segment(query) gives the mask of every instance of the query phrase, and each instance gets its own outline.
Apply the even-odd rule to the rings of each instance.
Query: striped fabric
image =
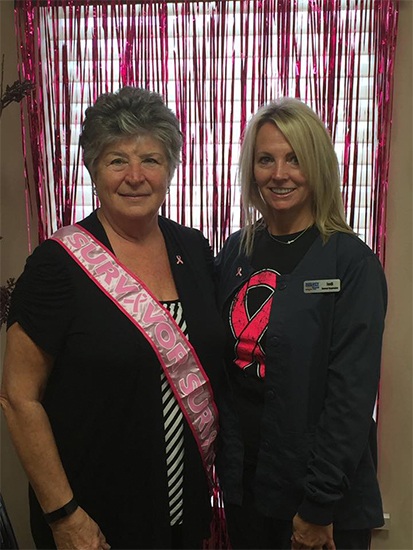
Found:
[[[167,472],[170,515],[170,524],[175,525],[183,522],[183,482],[184,458],[183,415],[180,408],[162,368],[161,369],[161,389],[165,432]],[[183,318],[183,309],[179,300],[174,301],[162,302],[162,305],[167,308],[184,334],[188,336],[186,324]]]

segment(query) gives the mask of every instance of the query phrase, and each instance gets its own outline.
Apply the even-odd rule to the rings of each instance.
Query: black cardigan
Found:
[[[160,392],[160,365],[149,343],[85,274],[58,243],[48,240],[37,248],[27,262],[25,269],[16,286],[9,317],[9,326],[17,321],[36,344],[55,358],[54,368],[49,378],[43,403],[49,417],[64,467],[78,502],[100,526],[112,548],[170,548],[170,536],[162,410]],[[172,271],[183,308],[190,339],[210,380],[218,401],[224,384],[222,380],[223,328],[216,308],[212,275],[213,257],[208,243],[199,231],[181,226],[160,216],[159,224],[165,238]],[[197,446],[189,428],[185,425],[184,520],[185,547],[190,548],[204,536],[208,535],[210,516],[210,503],[205,475]],[[45,524],[35,497],[31,492],[31,519],[33,536],[38,547],[53,548],[50,528]],[[94,213],[80,223],[110,250],[110,243],[97,217]]]
[[[382,504],[375,470],[376,434],[372,416],[379,380],[382,338],[387,301],[386,281],[380,263],[369,247],[353,234],[334,233],[325,245],[319,236],[291,274],[278,277],[266,335],[266,361],[265,394],[260,430],[260,445],[255,480],[255,504],[262,514],[280,519],[291,519],[297,511],[303,519],[316,524],[334,523],[339,529],[360,529],[377,527],[383,524]],[[240,252],[240,231],[228,239],[218,257],[216,263],[220,283],[218,300],[220,309],[253,272],[249,259]],[[239,504],[242,499],[243,448],[241,434],[233,435],[232,450],[219,470],[226,500]],[[341,288],[338,292],[306,293],[306,281],[335,280],[340,279]],[[230,378],[243,375],[242,370],[228,363]]]

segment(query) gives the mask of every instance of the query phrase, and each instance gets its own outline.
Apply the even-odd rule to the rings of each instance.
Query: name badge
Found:
[[[320,280],[310,280],[304,281],[304,293],[324,293],[339,292],[341,288],[341,283],[340,279],[322,279]]]

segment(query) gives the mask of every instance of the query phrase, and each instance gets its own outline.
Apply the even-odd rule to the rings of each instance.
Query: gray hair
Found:
[[[291,146],[298,160],[300,168],[307,180],[313,195],[313,214],[315,222],[325,242],[333,232],[339,231],[353,233],[345,218],[341,192],[339,166],[331,137],[322,121],[310,107],[298,99],[286,97],[272,102],[259,108],[248,124],[245,132],[241,149],[239,166],[242,198],[246,223],[243,233],[242,246],[248,254],[252,251],[254,232],[261,224],[253,225],[257,218],[257,211],[261,214],[264,222],[268,224],[269,210],[261,195],[254,179],[254,152],[258,130],[266,123],[273,123],[282,133]]]
[[[182,144],[182,135],[177,117],[166,105],[162,97],[157,93],[141,88],[126,86],[114,93],[106,93],[99,96],[94,104],[86,109],[80,139],[80,144],[83,150],[84,163],[92,178],[98,157],[106,146],[121,138],[130,137],[150,136],[156,139],[163,145],[168,164],[170,179],[179,163]]]

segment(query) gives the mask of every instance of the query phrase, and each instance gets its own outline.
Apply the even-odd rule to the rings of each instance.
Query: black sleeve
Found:
[[[32,255],[28,258],[23,272],[17,281],[11,299],[11,305],[7,323],[8,327],[17,322],[31,339],[43,350],[53,356],[57,356],[63,345],[64,340],[73,311],[74,293],[73,286],[68,267],[69,256],[58,243],[51,241],[46,241],[36,248]]]
[[[349,487],[362,456],[368,444],[372,421],[372,416],[377,394],[380,372],[382,340],[387,300],[387,289],[383,270],[375,255],[370,255],[349,266],[342,280],[342,289],[336,301],[330,349],[329,367],[327,383],[327,394],[323,410],[316,432],[313,453],[308,465],[305,487],[305,497],[297,512],[304,520],[317,524],[325,525],[332,522],[334,507]]]

